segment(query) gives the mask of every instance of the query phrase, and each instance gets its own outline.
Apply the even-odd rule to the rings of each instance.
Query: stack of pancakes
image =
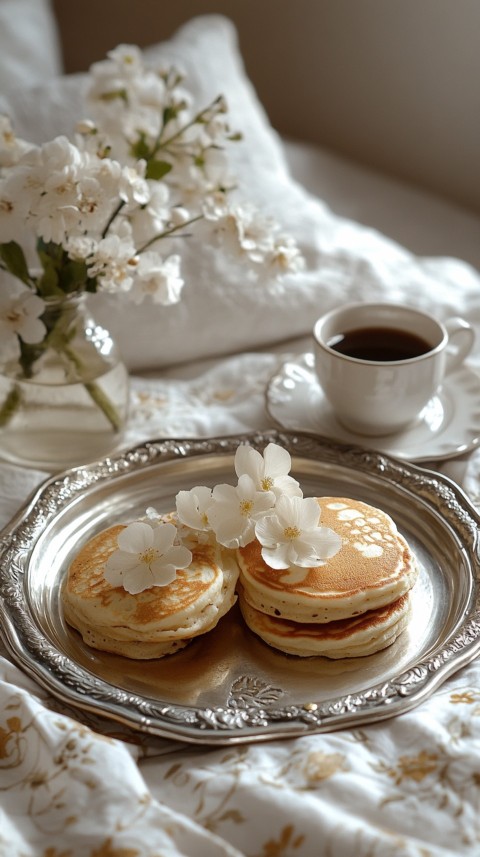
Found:
[[[85,642],[91,647],[137,659],[159,658],[184,648],[193,638],[212,629],[236,601],[235,588],[239,571],[233,553],[212,542],[195,545],[192,549],[193,558],[189,568],[178,570],[174,580],[168,585],[149,589],[133,596],[121,587],[113,587],[104,577],[105,562],[117,548],[117,538],[124,525],[116,525],[100,533],[83,547],[70,565],[62,595],[66,621],[80,632]]]
[[[318,499],[321,513],[321,524],[334,530],[342,538],[342,547],[337,554],[318,567],[308,568],[293,567],[285,570],[274,570],[263,561],[260,543],[255,541],[237,551],[240,568],[240,578],[237,588],[242,614],[248,627],[269,645],[286,653],[302,656],[326,656],[330,658],[358,657],[374,653],[390,645],[406,627],[410,610],[410,591],[418,575],[415,559],[406,541],[398,532],[394,521],[384,512],[363,502],[344,498],[324,497]]]

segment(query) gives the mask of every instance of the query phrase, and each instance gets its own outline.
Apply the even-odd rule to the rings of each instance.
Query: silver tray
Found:
[[[151,441],[104,460],[67,471],[47,480],[0,537],[0,629],[12,658],[61,701],[153,735],[210,745],[230,744],[330,731],[375,721],[405,712],[429,697],[444,680],[479,653],[480,642],[478,525],[480,520],[466,496],[454,482],[432,471],[357,447],[339,445],[307,433],[272,431],[232,437]],[[176,492],[194,485],[234,481],[233,459],[236,448],[242,440],[261,450],[271,440],[289,449],[293,459],[292,473],[301,483],[305,497],[323,494],[355,497],[379,506],[391,515],[417,555],[421,573],[413,592],[413,615],[408,629],[388,650],[360,659],[292,658],[268,647],[246,629],[235,607],[216,628],[173,656],[153,661],[135,661],[89,649],[64,620],[60,599],[61,583],[71,559],[85,541],[111,523],[133,519],[152,504],[161,512],[173,509]]]

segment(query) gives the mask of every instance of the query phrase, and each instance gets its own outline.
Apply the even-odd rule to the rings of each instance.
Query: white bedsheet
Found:
[[[217,749],[183,746],[171,740],[152,739],[60,704],[16,667],[3,649],[0,658],[0,854],[11,857],[27,854],[45,857],[175,857],[180,854],[195,857],[242,854],[251,857],[435,857],[444,855],[476,857],[480,852],[480,819],[478,812],[480,781],[480,664],[473,663],[459,671],[426,702],[398,718],[359,728],[268,743]],[[163,374],[162,378],[133,378],[135,417],[130,426],[128,442],[166,434],[174,436],[232,434],[271,425],[264,406],[264,388],[275,368],[293,352],[283,351],[247,354],[200,366],[187,366]],[[3,525],[46,474],[0,464],[0,520]],[[480,452],[442,465],[441,469],[464,484],[475,502],[479,495]],[[295,343],[297,351],[308,349],[308,341]]]
[[[15,664],[0,643],[0,857],[235,857],[463,857],[479,857],[480,847],[480,666],[476,661],[453,675],[428,701],[400,717],[361,728],[268,743],[218,749],[182,746],[173,741],[148,738],[64,705],[44,691]],[[479,218],[420,191],[352,165],[324,150],[289,142],[285,149],[294,176],[339,215],[375,228],[420,256],[452,256],[480,268]],[[165,434],[173,436],[232,434],[271,426],[264,404],[264,388],[275,367],[295,349],[304,352],[309,342],[299,342],[272,350],[185,366],[156,377],[132,379],[135,419],[130,423],[128,442]],[[4,57],[0,72],[4,83],[9,74],[15,86],[48,78],[61,71],[46,0],[2,0],[1,11],[8,22],[15,11],[43,53],[18,50],[19,27],[4,27],[0,33]],[[0,463],[0,528],[7,522],[47,474]],[[475,503],[480,505],[480,451],[438,466],[462,485]],[[479,349],[471,363],[480,371]]]

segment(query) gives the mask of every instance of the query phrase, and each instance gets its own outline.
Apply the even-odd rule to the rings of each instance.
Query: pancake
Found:
[[[267,644],[285,653],[303,657],[324,656],[333,659],[361,657],[375,653],[391,645],[407,626],[410,612],[410,594],[406,593],[391,604],[349,619],[343,619],[326,623],[302,623],[282,618],[276,618],[256,610],[245,600],[241,587],[239,587],[239,602],[241,611],[247,626]]]
[[[411,550],[390,516],[381,510],[360,501],[347,498],[323,497],[318,499],[321,525],[330,528],[339,534],[342,540],[342,547],[335,555],[320,565],[312,568],[301,568],[297,566],[280,570],[269,567],[262,558],[260,543],[256,540],[237,551],[244,602],[261,613],[305,623],[325,623],[351,618],[395,602],[410,590],[418,576],[418,568]]]
[[[108,558],[117,548],[117,538],[124,525],[116,525],[100,533],[84,545],[70,565],[62,592],[65,620],[80,632],[85,642],[92,647],[136,658],[161,657],[179,650],[195,637],[212,629],[236,601],[235,587],[239,570],[233,553],[212,542],[192,545],[192,561],[188,568],[178,570],[175,579],[166,586],[157,586],[134,595],[130,594],[121,587],[114,587],[104,578],[104,568]]]

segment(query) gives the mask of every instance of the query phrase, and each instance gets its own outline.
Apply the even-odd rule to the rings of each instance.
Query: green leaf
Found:
[[[73,292],[84,290],[88,279],[87,266],[83,260],[73,260],[66,258],[60,272],[60,287],[65,294],[69,294]]]
[[[0,257],[9,272],[27,285],[31,287],[31,281],[27,264],[23,251],[19,244],[15,241],[11,241],[6,243],[0,244]]]
[[[175,107],[171,106],[167,106],[163,112],[163,125],[164,127],[171,121],[178,117],[178,111]]]
[[[38,281],[38,291],[41,297],[45,298],[58,296],[62,296],[62,290],[59,285],[58,263],[49,255],[43,251],[37,251],[43,268],[43,273]]]
[[[126,88],[120,88],[118,89],[103,93],[100,97],[100,100],[106,102],[114,101],[116,99],[122,99],[126,103],[128,103],[128,96]]]
[[[146,178],[154,180],[160,180],[167,174],[172,170],[172,166],[169,162],[161,160],[153,159],[148,161],[146,171]]]
[[[139,132],[139,136],[137,141],[130,148],[130,152],[133,157],[137,160],[148,160],[152,154],[150,145],[148,145],[146,136],[144,132]]]

